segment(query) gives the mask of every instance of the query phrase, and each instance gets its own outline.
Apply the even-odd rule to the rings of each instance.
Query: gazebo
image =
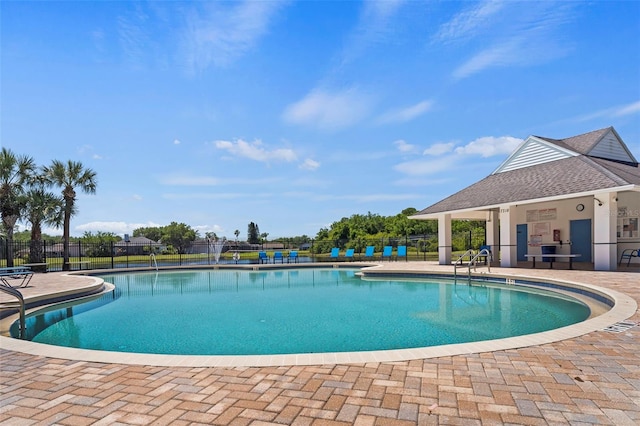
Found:
[[[411,216],[414,219],[438,219],[439,264],[450,264],[452,260],[451,223],[453,219],[486,220],[486,244],[491,246],[494,258],[504,267],[514,267],[532,255],[544,253],[571,254],[577,255],[574,261],[592,263],[595,270],[615,271],[622,252],[627,249],[640,249],[640,170],[638,162],[612,126],[565,139],[530,136],[489,176]],[[634,264],[640,264],[640,259],[633,258]]]

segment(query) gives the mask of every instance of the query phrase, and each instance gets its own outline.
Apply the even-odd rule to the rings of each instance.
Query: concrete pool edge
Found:
[[[435,358],[446,356],[478,353],[540,345],[576,337],[593,332],[600,331],[609,326],[633,316],[637,309],[637,302],[630,297],[614,290],[586,283],[562,279],[536,277],[528,275],[521,270],[516,270],[509,273],[482,274],[488,277],[515,278],[527,281],[551,281],[574,287],[584,288],[590,291],[605,295],[614,302],[612,309],[598,316],[573,325],[545,332],[502,339],[431,347],[378,351],[280,355],[213,356],[203,355],[167,355],[111,352],[69,348],[36,343],[2,336],[0,340],[0,348],[47,357],[89,362],[174,367],[252,367],[339,364],[359,364],[371,362],[388,362]],[[415,274],[429,274],[446,275],[446,273],[422,269]],[[386,270],[385,273],[408,273],[402,270]],[[370,271],[376,270],[375,265]]]

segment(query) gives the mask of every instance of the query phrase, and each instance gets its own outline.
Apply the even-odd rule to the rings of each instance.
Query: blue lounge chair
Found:
[[[281,251],[275,251],[274,254],[273,258],[273,262],[274,264],[277,262],[284,263],[284,258]]]
[[[405,246],[399,246],[397,247],[397,251],[396,260],[397,260],[402,257],[404,257],[406,261],[407,259],[407,247]]]
[[[267,252],[261,251],[259,253],[259,263],[269,263],[269,258],[266,253]]]
[[[386,260],[385,259],[391,260],[392,256],[392,250],[393,250],[392,246],[385,246],[383,247],[382,260]]]
[[[298,252],[293,250],[289,252],[288,261],[288,263],[298,263]]]
[[[627,266],[629,266],[631,261],[633,257],[640,257],[640,248],[636,249],[626,249],[622,252],[618,265],[622,265],[621,264],[624,259],[627,259]]]
[[[480,247],[480,254],[483,250],[487,251],[484,253],[488,253],[488,255],[484,254],[485,255],[480,255],[479,258],[483,260],[486,266],[488,262],[492,261],[492,257],[491,246],[489,245],[483,245],[481,246]]]
[[[352,248],[348,249],[347,249],[345,253],[345,260],[353,261],[354,257],[354,251],[356,251]]]
[[[335,247],[331,249],[331,251],[330,258],[333,260],[337,260],[339,256],[339,248]]]
[[[366,259],[373,260],[375,248],[375,246],[367,246],[365,252],[365,257]]]

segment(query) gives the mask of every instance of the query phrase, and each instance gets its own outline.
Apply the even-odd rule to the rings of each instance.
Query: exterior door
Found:
[[[581,256],[574,259],[574,262],[585,262],[592,263],[592,242],[591,219],[582,219],[580,220],[570,220],[570,229],[571,253],[574,254],[580,254]]]
[[[517,261],[525,261],[529,260],[524,256],[527,254],[528,249],[527,224],[516,224],[517,236]]]

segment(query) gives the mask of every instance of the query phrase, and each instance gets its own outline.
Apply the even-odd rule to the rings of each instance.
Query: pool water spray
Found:
[[[210,248],[214,255],[214,259],[216,264],[218,264],[224,246],[226,242],[226,239],[222,238],[224,239],[213,239],[209,241],[209,244]]]

